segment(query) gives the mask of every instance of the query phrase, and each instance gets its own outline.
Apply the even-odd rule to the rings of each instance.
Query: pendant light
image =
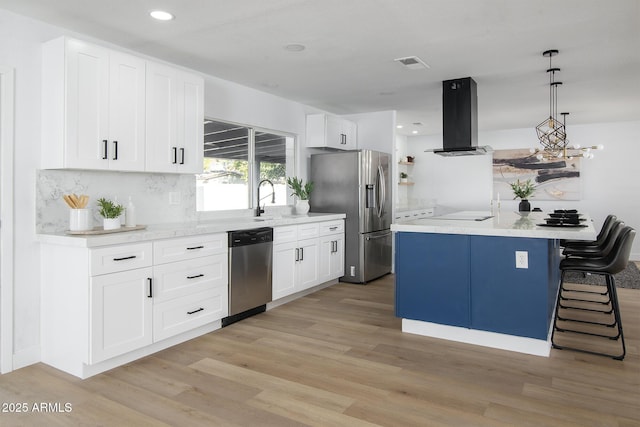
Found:
[[[590,159],[594,157],[592,150],[601,150],[604,148],[602,144],[595,146],[581,148],[578,144],[570,146],[566,130],[566,118],[570,113],[566,112],[562,112],[562,123],[558,119],[558,87],[563,83],[555,80],[555,74],[561,69],[552,66],[552,58],[560,52],[556,48],[543,52],[543,56],[549,58],[549,68],[546,70],[549,75],[549,117],[545,120],[536,126],[536,130],[538,138],[544,149],[539,149],[531,150],[538,155],[536,156],[539,160],[563,158],[568,159],[575,157],[582,157]]]

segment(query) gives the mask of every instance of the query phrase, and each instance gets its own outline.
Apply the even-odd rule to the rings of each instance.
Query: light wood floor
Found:
[[[41,364],[31,366],[0,377],[1,402],[26,402],[30,408],[35,403],[71,403],[71,412],[13,414],[0,412],[0,425],[49,426],[73,425],[133,426],[156,425],[191,426],[289,426],[304,425],[337,426],[381,425],[390,426],[640,426],[640,290],[619,289],[628,353],[624,362],[575,352],[554,350],[548,359],[400,333],[400,321],[393,316],[393,276],[389,276],[365,286],[340,284],[207,335],[83,381]]]

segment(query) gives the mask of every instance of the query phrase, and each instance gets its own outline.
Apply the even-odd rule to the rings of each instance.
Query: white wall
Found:
[[[569,126],[567,130],[572,142],[585,146],[604,144],[605,150],[595,152],[595,159],[582,161],[582,200],[562,202],[562,208],[575,208],[592,215],[598,230],[607,214],[613,213],[635,229],[640,230],[640,160],[639,156],[640,138],[640,121]],[[405,150],[401,155],[414,155],[416,159],[410,176],[417,184],[410,189],[409,199],[416,204],[426,203],[436,198],[437,204],[466,209],[489,209],[489,201],[497,196],[492,194],[492,156],[442,157],[423,150],[441,147],[442,136],[409,136],[405,144],[400,143],[399,150]],[[538,142],[533,128],[478,133],[479,145],[491,145],[493,149],[538,148]],[[517,201],[511,199],[511,195],[500,194],[502,209],[517,210]],[[558,208],[558,202],[537,200],[533,196],[532,205],[547,210]],[[634,243],[632,259],[640,261],[640,237]]]

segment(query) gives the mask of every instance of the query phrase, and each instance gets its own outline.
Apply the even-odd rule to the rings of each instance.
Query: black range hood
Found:
[[[443,81],[443,148],[439,150],[433,150],[434,153],[447,156],[481,155],[490,151],[490,147],[478,147],[477,99],[477,83],[470,77]]]

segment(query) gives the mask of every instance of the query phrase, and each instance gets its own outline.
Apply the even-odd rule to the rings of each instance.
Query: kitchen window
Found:
[[[261,190],[261,205],[266,204],[266,206],[287,205],[287,194],[286,177],[295,175],[295,139],[291,134],[209,119],[204,120],[204,172],[197,175],[197,207],[199,211],[214,211],[256,208],[257,186],[262,179],[268,179],[273,183],[275,192],[275,203],[272,203],[271,186],[266,182]]]

